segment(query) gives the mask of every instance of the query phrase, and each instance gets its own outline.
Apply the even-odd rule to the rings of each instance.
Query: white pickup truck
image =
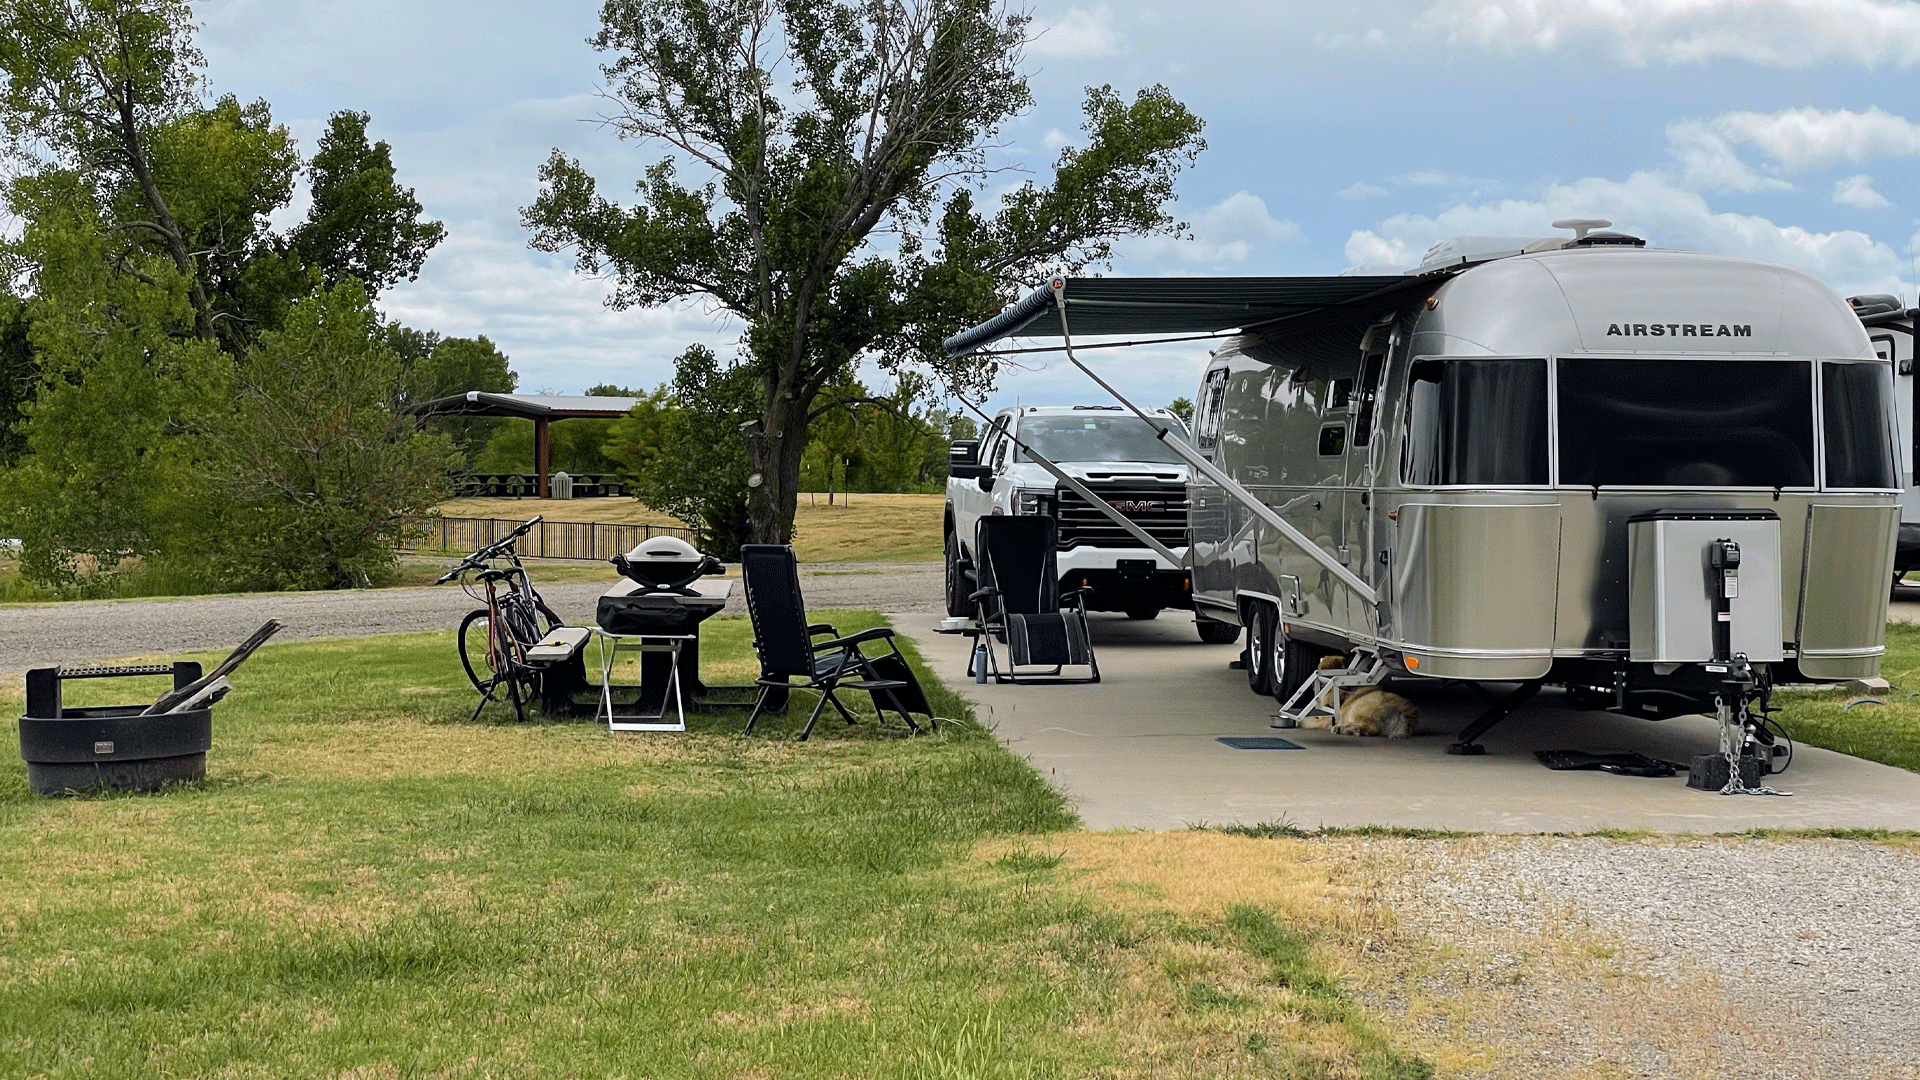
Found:
[[[953,617],[971,615],[973,545],[976,523],[982,516],[1001,514],[1048,514],[1058,521],[1058,568],[1063,589],[1085,589],[1088,609],[1124,612],[1134,619],[1150,619],[1166,608],[1193,610],[1187,569],[1166,561],[1028,457],[1015,444],[1015,437],[1096,493],[1177,554],[1186,554],[1188,467],[1156,437],[1150,426],[1116,406],[1029,406],[1001,410],[980,440],[955,441],[945,510],[946,608]],[[1185,439],[1188,429],[1176,415],[1161,409],[1153,415]]]

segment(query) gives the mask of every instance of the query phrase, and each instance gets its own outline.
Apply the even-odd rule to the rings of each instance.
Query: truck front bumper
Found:
[[[1169,608],[1190,609],[1192,604],[1189,572],[1179,569],[1169,569],[1165,560],[1156,558],[1147,550],[1130,555],[1119,554],[1108,560],[1109,565],[1063,569],[1060,582],[1062,590],[1084,590],[1084,599],[1088,609],[1103,611],[1126,611]]]

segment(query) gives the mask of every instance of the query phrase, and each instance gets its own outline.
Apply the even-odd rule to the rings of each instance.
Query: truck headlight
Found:
[[[1019,515],[1049,515],[1053,514],[1054,492],[1050,489],[1030,489],[1017,491],[1014,503],[1014,512]]]

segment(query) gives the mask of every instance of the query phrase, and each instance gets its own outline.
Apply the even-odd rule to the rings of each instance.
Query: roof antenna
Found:
[[[1574,231],[1575,235],[1569,245],[1576,244],[1587,236],[1590,230],[1609,228],[1613,223],[1606,219],[1563,219],[1551,223],[1551,227],[1555,229],[1570,229]]]

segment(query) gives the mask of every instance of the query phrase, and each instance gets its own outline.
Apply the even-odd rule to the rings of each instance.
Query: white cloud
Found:
[[[1708,118],[1677,121],[1667,128],[1670,149],[1681,166],[1684,183],[1699,191],[1748,191],[1791,190],[1792,185],[1779,176],[1839,165],[1920,154],[1920,125],[1877,108],[1860,111],[1801,108],[1769,113],[1734,111]],[[1735,146],[1751,146],[1773,162],[1764,173],[1740,159]]]
[[[1093,8],[1071,8],[1055,19],[1036,17],[1032,27],[1033,36],[1026,49],[1029,55],[1038,57],[1085,58],[1108,56],[1120,51],[1123,35],[1114,25],[1111,10],[1105,3]]]
[[[1336,193],[1337,198],[1349,200],[1360,200],[1389,194],[1388,189],[1379,187],[1357,180],[1354,184]]]
[[[381,297],[380,308],[399,322],[451,336],[486,335],[506,352],[524,387],[549,387],[572,393],[601,382],[645,389],[672,377],[671,359],[695,341],[709,345],[723,358],[733,355],[739,328],[698,301],[616,312],[605,305],[611,283],[574,272],[569,258],[531,251],[517,227],[502,231],[486,220],[450,221],[448,239],[434,252],[418,282],[403,282]]]
[[[1786,263],[1811,272],[1844,294],[1912,291],[1907,260],[1888,245],[1856,230],[1818,232],[1752,215],[1713,211],[1702,194],[1662,172],[1640,171],[1623,180],[1588,178],[1547,187],[1534,199],[1508,199],[1455,205],[1434,216],[1403,214],[1384,219],[1372,229],[1355,231],[1346,244],[1346,257],[1354,263],[1411,266],[1433,241],[1460,235],[1551,235],[1550,222],[1575,216],[1612,219],[1616,228],[1647,239],[1650,245],[1695,250]]]
[[[1793,184],[1781,178],[1762,173],[1740,158],[1728,136],[1716,130],[1714,120],[1695,120],[1676,121],[1667,127],[1668,148],[1681,168],[1681,182],[1691,190],[1751,192],[1792,190]]]
[[[1271,217],[1265,201],[1246,191],[1240,191],[1191,217],[1191,240],[1162,236],[1137,239],[1124,244],[1130,266],[1146,263],[1179,264],[1182,273],[1193,273],[1196,267],[1223,266],[1245,263],[1260,245],[1299,242],[1304,236],[1294,221]],[[1186,216],[1176,206],[1175,215]]]
[[[1854,164],[1875,159],[1920,154],[1920,125],[1876,107],[1860,112],[1845,110],[1792,109],[1774,113],[1729,112],[1707,121],[1714,131],[1729,141],[1750,144],[1791,173],[1841,164]]]
[[[1418,252],[1405,238],[1389,238],[1381,236],[1370,230],[1356,230],[1350,236],[1344,247],[1344,255],[1354,269],[1387,268],[1408,269],[1417,263],[1424,244]]]
[[[1872,177],[1862,174],[1841,179],[1836,181],[1832,197],[1834,203],[1859,209],[1871,210],[1888,208],[1893,204],[1872,187]]]
[[[1902,0],[1437,0],[1419,20],[1423,28],[1444,33],[1449,41],[1509,52],[1597,51],[1638,67],[1653,63],[1680,64],[1732,59],[1793,69],[1834,62],[1905,67],[1920,62],[1920,4]]]

